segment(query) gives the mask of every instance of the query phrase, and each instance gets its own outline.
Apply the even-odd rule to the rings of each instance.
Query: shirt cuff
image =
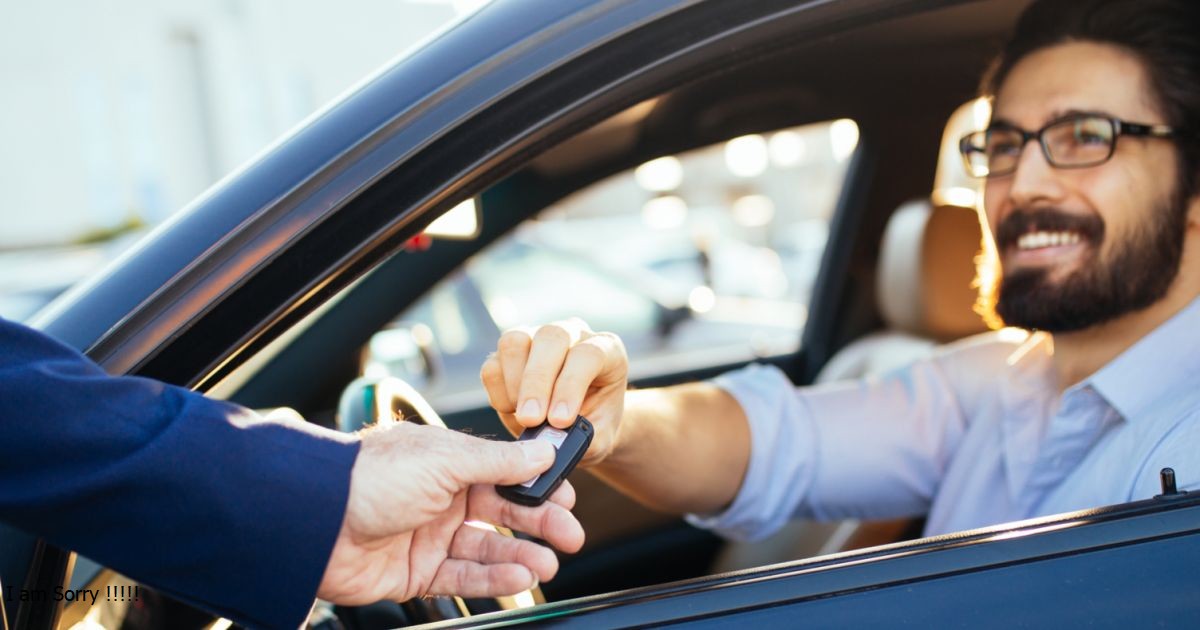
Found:
[[[812,483],[815,436],[815,430],[807,409],[792,383],[782,371],[772,365],[752,364],[744,368],[721,375],[709,381],[734,397],[745,412],[751,437],[751,452],[745,476],[734,500],[728,508],[717,514],[687,514],[684,519],[695,526],[713,530],[726,538],[751,541],[765,539],[788,521],[797,510]]]

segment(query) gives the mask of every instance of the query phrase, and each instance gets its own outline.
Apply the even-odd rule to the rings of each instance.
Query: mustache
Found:
[[[1081,238],[1093,243],[1102,242],[1106,224],[1096,215],[1081,215],[1067,213],[1055,208],[1044,208],[1035,210],[1025,210],[1019,209],[1006,216],[997,227],[996,238],[998,248],[1002,250],[1015,245],[1020,237],[1032,231],[1073,232],[1080,234]]]

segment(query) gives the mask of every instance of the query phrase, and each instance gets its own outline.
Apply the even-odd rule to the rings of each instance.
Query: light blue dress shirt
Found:
[[[984,334],[945,347],[934,356],[876,379],[797,388],[775,367],[755,365],[717,377],[714,382],[737,398],[749,420],[752,454],[742,486],[730,507],[718,515],[689,515],[690,521],[736,539],[755,540],[768,536],[790,519],[889,518],[927,514],[926,536],[1028,518],[1148,498],[1160,492],[1159,470],[1174,467],[1181,490],[1200,488],[1200,303],[1198,299],[1087,379],[1058,394],[1050,336],[1010,330]]]

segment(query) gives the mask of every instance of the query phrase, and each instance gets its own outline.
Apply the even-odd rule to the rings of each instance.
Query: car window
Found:
[[[504,330],[533,322],[562,320],[586,312],[590,324],[599,328],[643,334],[655,325],[659,305],[650,292],[641,292],[620,282],[619,274],[591,258],[575,252],[556,250],[544,244],[529,243],[513,238],[471,260],[467,273],[481,293],[488,311],[498,328]]]
[[[660,157],[584,188],[558,202],[479,253],[400,316],[385,332],[390,343],[371,343],[366,352],[374,376],[386,372],[419,384],[434,407],[452,411],[464,393],[478,390],[478,367],[503,330],[579,316],[596,329],[620,334],[629,352],[634,379],[791,352],[798,348],[813,285],[848,161],[857,145],[858,129],[851,120],[839,120],[737,138],[680,154]],[[433,364],[425,374],[400,367],[415,363],[371,356],[375,347],[412,348],[412,344],[397,344],[396,334],[424,336]]]

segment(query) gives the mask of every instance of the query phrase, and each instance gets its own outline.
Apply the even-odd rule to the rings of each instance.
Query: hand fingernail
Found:
[[[528,440],[516,443],[522,449],[527,461],[537,465],[544,465],[554,460],[555,456],[555,449],[550,443],[539,440]]]
[[[559,401],[554,407],[551,416],[557,420],[564,420],[568,419],[569,411],[566,403]]]
[[[541,415],[540,405],[538,401],[534,399],[529,399],[521,406],[520,415],[527,418],[537,418]]]

